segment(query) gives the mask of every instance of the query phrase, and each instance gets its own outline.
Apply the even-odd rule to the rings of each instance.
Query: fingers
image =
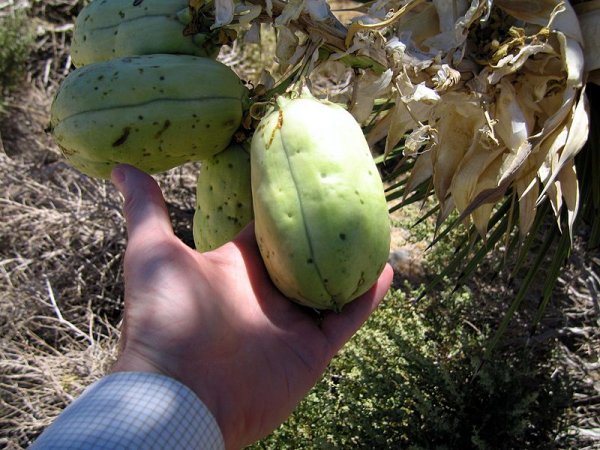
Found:
[[[115,167],[112,173],[112,181],[124,197],[124,213],[126,221],[130,245],[140,242],[149,245],[173,234],[169,216],[161,190],[153,178],[145,173],[129,165],[122,164]]]
[[[338,314],[334,313],[328,313],[322,323],[322,330],[330,344],[331,358],[348,341],[367,319],[371,313],[375,310],[389,289],[393,278],[393,271],[390,265],[388,263],[374,286],[366,293],[343,308],[342,312]]]
[[[234,240],[245,245],[255,245],[256,240],[255,235],[255,225],[254,221],[252,221],[242,229],[235,238]]]
[[[244,227],[237,235],[232,242],[241,252],[245,254],[250,253],[258,253],[258,247],[255,235],[255,230],[254,221],[252,221]]]

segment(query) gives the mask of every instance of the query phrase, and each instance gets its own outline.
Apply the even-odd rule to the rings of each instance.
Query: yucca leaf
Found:
[[[418,189],[410,196],[388,209],[390,213],[392,213],[404,207],[415,203],[423,200],[427,196],[423,193],[427,188],[423,189]],[[404,192],[400,190],[386,197],[388,202],[395,200],[402,197]]]
[[[508,214],[505,214],[499,224],[494,228],[492,232],[483,243],[483,244],[469,260],[467,264],[459,276],[456,285],[459,286],[465,283],[473,274],[483,260],[497,244],[502,238],[508,230],[509,218]]]
[[[558,247],[550,264],[549,270],[546,276],[546,281],[543,290],[543,295],[531,327],[531,334],[534,333],[545,312],[547,306],[550,299],[559,276],[560,272],[563,267],[572,247],[570,237],[567,233],[562,233],[558,246]]]
[[[435,288],[444,283],[446,279],[451,277],[457,273],[462,263],[467,257],[472,248],[468,244],[470,235],[465,233],[460,242],[456,247],[456,251],[452,258],[443,269],[440,273],[436,274],[434,278],[427,284],[416,300],[417,302],[433,291]]]
[[[520,244],[520,250],[516,259],[513,263],[510,279],[514,279],[518,271],[522,268],[528,257],[530,257],[532,253],[532,248],[535,242],[539,240],[539,236],[541,232],[541,223],[546,220],[549,208],[549,202],[544,202],[539,208],[536,218],[529,234],[525,238],[513,239],[514,246]]]
[[[431,292],[448,278],[454,278],[456,288],[466,282],[479,266],[481,262],[490,252],[510,229],[509,224],[513,223],[511,211],[512,199],[507,198],[490,219],[490,228],[493,230],[484,242],[474,226],[461,235],[455,245],[456,251],[452,258],[440,273],[435,276],[426,286],[419,299]],[[428,247],[430,249],[447,238],[454,229],[462,222],[460,218],[454,217],[434,239]],[[469,255],[477,244],[481,245],[469,259]]]
[[[483,364],[491,358],[491,356],[508,327],[516,312],[519,308],[523,300],[529,291],[536,275],[547,257],[547,253],[551,247],[556,235],[554,231],[550,230],[547,234],[533,264],[527,273],[515,297],[511,303],[496,331],[486,347],[484,355],[479,367],[476,372],[478,372]]]
[[[396,191],[401,191],[401,195],[402,194],[404,193],[404,189],[403,189],[406,184],[406,179],[403,179],[385,188],[385,192],[388,193]]]
[[[420,217],[417,220],[412,226],[416,226],[423,223],[424,222],[428,219],[436,215],[439,211],[439,205],[436,205],[431,208],[424,214]]]

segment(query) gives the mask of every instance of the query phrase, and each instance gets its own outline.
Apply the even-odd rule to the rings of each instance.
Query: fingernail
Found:
[[[118,188],[124,185],[126,181],[126,175],[124,170],[122,166],[117,166],[113,168],[111,176],[114,183],[119,184]]]

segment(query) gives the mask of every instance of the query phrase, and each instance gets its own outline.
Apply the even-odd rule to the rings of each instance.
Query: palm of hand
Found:
[[[126,181],[115,177],[115,182],[124,195],[129,241],[125,259],[125,324],[122,353],[114,369],[154,371],[172,376],[191,388],[215,415],[229,448],[237,448],[263,437],[284,421],[321,375],[329,361],[365,320],[383,296],[391,281],[391,271],[388,266],[377,285],[362,298],[347,306],[342,314],[324,313],[321,324],[310,313],[283,297],[271,282],[261,260],[252,227],[248,227],[232,242],[212,252],[200,254],[186,246],[173,234],[160,189],[151,178],[134,169],[122,168]]]

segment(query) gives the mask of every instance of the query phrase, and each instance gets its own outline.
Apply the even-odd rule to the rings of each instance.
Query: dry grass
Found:
[[[115,356],[119,324],[122,312],[122,259],[125,243],[125,232],[120,196],[111,183],[86,177],[65,164],[45,132],[50,94],[33,87],[14,96],[0,125],[6,154],[0,154],[0,207],[3,219],[0,225],[0,328],[1,332],[0,367],[0,444],[15,448],[25,447],[81,390],[106,372]],[[176,233],[189,245],[193,242],[191,228],[193,213],[197,165],[190,164],[156,177],[164,190]]]
[[[82,175],[66,164],[46,131],[50,101],[54,92],[69,68],[68,43],[70,20],[78,9],[78,1],[36,1],[28,12],[35,20],[37,39],[21,87],[4,99],[5,113],[0,119],[0,207],[2,217],[0,231],[0,447],[13,449],[24,448],[88,385],[107,372],[116,355],[119,324],[122,312],[122,258],[125,242],[125,231],[121,208],[121,198],[111,183],[92,179]],[[157,177],[164,189],[176,231],[183,240],[190,244],[197,165],[192,164]],[[8,8],[27,8],[25,3],[1,3],[0,14],[8,14]]]
[[[0,391],[0,448],[23,449],[83,388],[107,372],[115,357],[122,306],[122,259],[125,243],[125,231],[120,196],[109,182],[90,179],[66,165],[46,131],[49,104],[54,91],[69,69],[68,42],[72,19],[80,7],[78,0],[56,0],[30,3],[18,1],[0,2],[0,16],[11,9],[24,8],[34,19],[37,32],[36,44],[21,88],[6,98],[6,113],[0,119],[0,187]],[[548,338],[555,340],[557,359],[573,382],[573,406],[565,415],[569,431],[558,440],[566,447],[578,442],[580,448],[600,448],[600,345],[598,293],[600,289],[600,254],[588,251],[579,245],[557,289],[553,311],[545,320]],[[189,164],[157,177],[164,190],[176,232],[187,244],[192,244],[191,226],[193,214],[197,164]],[[234,48],[222,58],[239,72],[249,72],[255,79],[259,73],[250,71],[247,62],[253,58],[260,60],[266,57],[255,49],[248,55]]]
[[[64,164],[47,141],[40,122],[48,103],[43,92],[29,91],[30,109],[8,107],[10,122],[4,119],[1,128],[7,155],[0,155],[0,204],[3,220],[0,226],[1,241],[0,246],[1,261],[0,328],[2,332],[0,368],[1,378],[0,437],[9,448],[25,447],[31,438],[39,433],[83,388],[103,374],[114,356],[117,333],[115,328],[120,312],[120,263],[124,242],[122,218],[119,211],[120,200],[111,186],[81,176]]]
[[[121,197],[109,182],[94,180],[82,175],[64,163],[42,129],[49,99],[43,92],[29,90],[27,99],[18,96],[14,99],[34,106],[36,110],[8,105],[9,114],[0,125],[6,154],[0,154],[0,204],[3,220],[0,225],[0,328],[2,336],[0,354],[0,443],[17,448],[23,446],[55,417],[83,388],[105,373],[114,357],[122,308],[122,258],[125,242],[124,220],[121,211]],[[191,164],[157,177],[165,192],[176,232],[187,243],[193,242],[191,231],[197,166]]]
[[[9,340],[3,341],[0,351],[2,376],[0,385],[3,392],[0,402],[0,427],[2,431],[0,445],[10,448],[22,448],[27,446],[33,437],[39,434],[85,387],[105,373],[114,356],[117,333],[113,331],[110,336],[86,335],[81,329],[74,333],[75,327],[63,320],[57,320],[40,312],[30,317],[17,328],[13,329],[14,334]],[[62,351],[57,349],[28,327],[49,330],[61,340]],[[90,322],[96,322],[90,310],[89,315]],[[73,334],[81,335],[81,339],[75,338]]]
[[[559,280],[559,291],[565,295],[561,304],[561,312],[564,321],[557,330],[559,336],[557,348],[558,356],[557,360],[562,363],[562,369],[573,382],[572,406],[566,413],[566,420],[569,424],[568,434],[575,438],[579,449],[600,449],[600,280],[600,252],[575,252],[568,269]]]

